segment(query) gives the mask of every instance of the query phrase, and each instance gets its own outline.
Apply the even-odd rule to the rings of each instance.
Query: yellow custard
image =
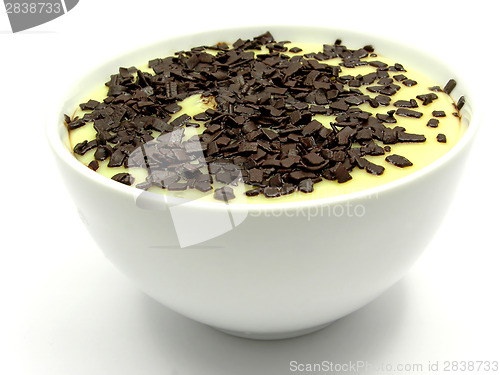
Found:
[[[385,168],[382,175],[374,175],[356,167],[350,173],[352,179],[343,183],[326,179],[314,184],[314,191],[309,193],[297,191],[293,193],[271,198],[261,195],[247,197],[243,191],[255,188],[240,182],[237,187],[232,186],[236,197],[229,202],[240,203],[275,203],[320,199],[359,191],[382,185],[413,173],[437,160],[452,148],[460,138],[464,130],[454,102],[449,95],[441,91],[430,90],[429,88],[443,85],[424,76],[408,64],[404,64],[404,71],[388,71],[389,78],[393,78],[401,74],[418,83],[409,87],[397,80],[393,82],[401,87],[396,93],[390,96],[390,105],[374,108],[367,102],[357,105],[360,110],[372,113],[374,117],[378,114],[386,115],[390,111],[399,109],[393,104],[398,101],[415,99],[419,107],[409,109],[423,113],[420,118],[406,117],[393,115],[397,122],[384,125],[390,127],[399,126],[405,128],[407,133],[420,134],[425,136],[426,142],[410,143],[400,143],[385,145],[376,139],[375,144],[390,147],[390,151],[386,151],[384,155],[365,155],[366,159]],[[195,94],[177,103],[183,108],[171,116],[170,122],[184,114],[192,117],[216,106],[214,101]],[[109,159],[99,162],[99,167],[96,172],[110,178],[119,173],[130,173],[134,178],[134,185],[144,181],[148,174],[147,168],[107,167]],[[178,197],[214,201],[213,191],[204,192],[194,189],[179,191],[171,191],[154,186],[147,190]],[[72,149],[81,142],[95,139],[96,132],[91,121],[85,125],[70,131],[70,142]],[[376,66],[364,65],[351,68],[342,66],[338,77],[364,75],[376,71]],[[301,49],[300,53],[282,52],[290,56],[306,54],[321,51],[324,46],[298,43],[286,43],[287,48],[297,47]],[[393,154],[402,155],[414,164],[403,168],[395,166],[384,160],[387,156]],[[92,98],[100,102],[106,98],[108,89],[105,85],[81,99],[82,104]],[[184,140],[205,131],[204,122],[191,119],[189,123],[198,123],[200,127],[185,127]],[[326,128],[331,128],[331,123],[335,123],[337,115],[314,115],[313,119],[319,120]],[[379,61],[393,67],[396,62],[378,55],[364,57],[362,61]],[[83,155],[75,155],[78,160],[87,166],[94,158],[95,149],[87,152]],[[379,94],[368,91],[368,87],[378,85],[376,81],[371,84],[352,88],[374,97]],[[431,93],[438,97],[426,106],[417,96]],[[337,65],[342,61],[339,57],[319,62],[323,64]],[[426,126],[432,117],[440,121],[437,127]],[[83,117],[87,112],[78,108],[72,117]],[[445,134],[446,143],[436,141],[438,134]],[[437,117],[432,111],[444,111],[445,117]],[[219,188],[225,185],[214,180],[213,189]],[[152,70],[146,67],[139,67],[141,71],[154,74]],[[263,47],[261,51],[255,51],[256,54],[269,52]],[[158,136],[159,132],[153,131],[153,136]]]

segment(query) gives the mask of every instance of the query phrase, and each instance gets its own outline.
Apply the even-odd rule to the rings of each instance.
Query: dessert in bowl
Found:
[[[94,69],[66,88],[47,119],[47,134],[63,178],[90,233],[110,261],[149,295],[179,313],[235,335],[256,338],[287,338],[314,331],[365,305],[400,279],[423,251],[445,214],[479,122],[476,105],[468,84],[447,65],[421,51],[383,38],[344,30],[288,26],[225,29],[174,38],[127,53]],[[106,81],[107,85],[102,95],[95,90]],[[183,63],[187,70],[179,71],[178,65]]]

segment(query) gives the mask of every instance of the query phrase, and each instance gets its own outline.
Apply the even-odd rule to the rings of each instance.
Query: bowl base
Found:
[[[328,326],[334,322],[329,322],[324,324],[310,328],[299,330],[287,332],[254,333],[255,332],[238,331],[228,330],[216,327],[212,327],[221,332],[234,336],[248,339],[261,340],[276,340],[287,339],[305,335],[318,331]]]

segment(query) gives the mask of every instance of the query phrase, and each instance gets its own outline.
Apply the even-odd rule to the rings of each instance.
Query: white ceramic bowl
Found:
[[[71,86],[62,91],[47,119],[47,135],[60,171],[86,227],[108,259],[146,293],[168,307],[190,318],[239,336],[267,339],[292,337],[316,330],[360,308],[377,297],[400,279],[420,255],[438,228],[448,207],[479,123],[477,106],[474,95],[463,78],[442,62],[423,52],[384,38],[344,30],[288,26],[271,26],[228,29],[179,37],[150,45],[118,57],[75,79]],[[152,58],[167,56],[176,51],[259,35],[268,30],[279,40],[331,43],[338,38],[352,48],[373,44],[380,53],[402,63],[410,61],[443,86],[452,77],[459,83],[451,95],[457,100],[463,94],[467,100],[462,112],[467,131],[452,150],[431,165],[407,177],[366,191],[314,201],[291,203],[273,203],[258,205],[206,203],[196,201],[168,205],[156,194],[140,194],[140,190],[115,182],[92,171],[74,158],[68,146],[68,135],[63,123],[63,114],[72,112],[85,92],[90,92],[122,66],[140,65]]]

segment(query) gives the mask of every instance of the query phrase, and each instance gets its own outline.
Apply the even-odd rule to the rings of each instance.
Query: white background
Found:
[[[83,0],[66,15],[42,26],[12,35],[4,9],[0,6],[0,94],[2,175],[0,289],[0,374],[87,375],[99,374],[192,375],[291,374],[290,361],[301,363],[368,361],[371,365],[424,364],[439,362],[441,371],[445,361],[500,361],[499,254],[498,144],[500,140],[498,94],[499,24],[495,2],[429,1],[258,1],[117,1]],[[464,70],[476,69],[475,79],[485,102],[482,127],[450,212],[434,240],[406,277],[376,301],[315,334],[285,341],[263,342],[233,338],[176,314],[141,293],[106,260],[87,233],[54,168],[43,131],[45,109],[54,95],[56,76],[71,79],[72,72],[80,72],[121,51],[183,33],[255,23],[311,24],[356,29],[393,37],[424,48]]]

